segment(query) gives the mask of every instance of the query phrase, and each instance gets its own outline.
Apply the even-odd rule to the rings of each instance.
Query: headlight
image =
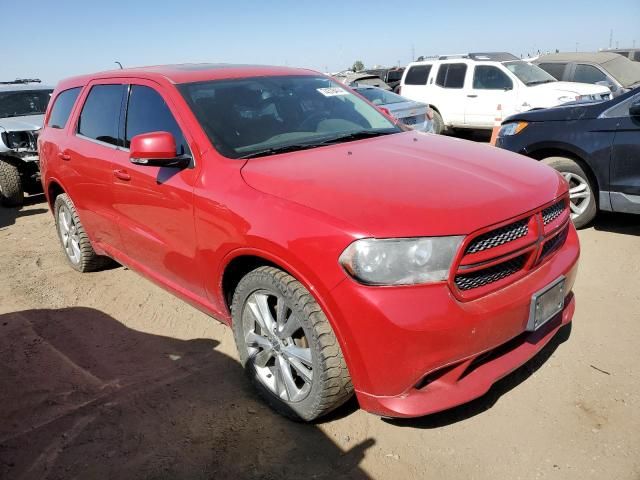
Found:
[[[522,121],[512,122],[504,124],[501,128],[499,132],[498,136],[509,136],[517,134],[521,131],[528,126],[528,122]]]
[[[464,237],[459,235],[449,237],[434,237],[391,239],[362,239],[354,242],[346,248],[339,258],[339,262],[352,277],[363,283],[373,285],[406,285],[435,282],[446,280],[455,254]]]

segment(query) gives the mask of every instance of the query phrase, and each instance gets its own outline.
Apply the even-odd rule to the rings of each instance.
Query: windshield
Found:
[[[4,92],[0,92],[0,118],[4,118],[22,116],[44,114],[52,92],[52,90],[35,90],[31,91],[19,90],[21,91]]]
[[[554,77],[536,65],[531,64],[523,61],[513,61],[509,62],[504,62],[503,65],[527,86],[530,86],[557,81]]]
[[[407,102],[411,100],[409,100],[396,94],[377,88],[359,88],[361,89],[356,89],[356,91],[375,105],[387,105],[397,103]]]
[[[640,82],[640,63],[632,61],[627,58],[619,56],[602,64],[602,67],[612,75],[618,82],[625,87],[630,87]]]
[[[222,154],[230,158],[244,158],[313,147],[333,142],[347,141],[374,135],[401,132],[399,128],[373,107],[358,96],[351,93],[338,83],[326,77],[306,76],[269,76],[249,78],[221,80],[183,84],[178,87],[214,146]]]

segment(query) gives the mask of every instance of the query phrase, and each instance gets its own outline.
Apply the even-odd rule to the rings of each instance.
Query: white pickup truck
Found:
[[[449,55],[410,63],[405,70],[401,82],[401,95],[412,100],[429,104],[434,112],[434,129],[437,134],[448,128],[488,129],[493,128],[499,104],[502,117],[536,108],[547,108],[574,101],[588,100],[599,101],[611,98],[611,91],[606,86],[559,81],[537,66],[522,60],[508,53],[472,53],[461,55]]]

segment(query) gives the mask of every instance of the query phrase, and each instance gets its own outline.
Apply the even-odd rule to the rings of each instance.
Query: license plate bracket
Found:
[[[562,311],[564,307],[565,291],[565,277],[561,276],[553,282],[541,290],[532,295],[529,318],[526,331],[534,331],[540,328]]]

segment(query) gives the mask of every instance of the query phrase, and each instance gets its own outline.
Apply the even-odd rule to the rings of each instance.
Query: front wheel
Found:
[[[22,206],[24,199],[24,191],[19,170],[17,166],[0,159],[0,203],[5,206]]]
[[[234,294],[232,305],[233,331],[241,362],[248,376],[266,402],[276,411],[291,418],[311,421],[327,413],[341,405],[351,397],[353,388],[342,352],[331,326],[318,304],[304,287],[290,275],[276,268],[264,266],[251,271],[240,282]]]
[[[597,212],[597,208],[595,196],[595,190],[588,176],[581,166],[573,159],[562,157],[550,157],[542,161],[556,170],[566,179],[569,184],[571,218],[576,228],[583,228],[589,224],[595,217]]]

